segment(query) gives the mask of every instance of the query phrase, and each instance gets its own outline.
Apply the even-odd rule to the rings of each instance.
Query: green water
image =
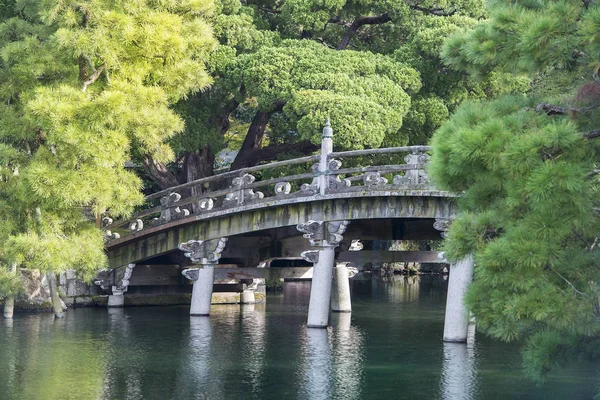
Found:
[[[115,309],[70,309],[65,320],[55,320],[49,315],[17,315],[13,322],[0,322],[0,399],[285,399],[590,399],[600,383],[598,365],[579,363],[551,376],[546,386],[537,387],[522,376],[518,346],[495,342],[479,334],[467,345],[443,344],[441,340],[445,299],[446,283],[437,277],[383,282],[379,280],[355,282],[353,286],[353,314],[332,315],[331,328],[324,330],[305,328],[310,282],[285,283],[283,292],[268,297],[267,304],[242,306],[214,306],[210,318],[189,317],[187,307],[155,307]]]

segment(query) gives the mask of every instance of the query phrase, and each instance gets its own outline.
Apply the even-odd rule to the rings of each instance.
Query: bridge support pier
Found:
[[[128,264],[126,268],[122,272],[123,275],[117,285],[112,285],[112,295],[108,295],[108,300],[107,307],[112,308],[124,307],[124,293],[128,290],[129,282],[136,264]]]
[[[193,263],[202,265],[202,268],[191,268],[183,270],[182,273],[185,277],[193,281],[192,297],[190,311],[190,316],[208,316],[210,312],[214,280],[214,266],[218,261],[225,246],[227,238],[204,241],[200,240],[191,240],[187,242],[179,244],[178,248],[183,251],[186,257],[190,258]]]
[[[112,308],[120,307],[124,307],[124,291],[120,290],[115,290],[115,287],[113,287],[112,294],[108,296],[108,300],[107,307]]]
[[[348,225],[348,221],[333,221],[329,222],[317,221],[309,221],[296,227],[299,231],[305,233],[304,237],[309,239],[310,244],[317,249],[302,252],[302,258],[314,264],[309,304],[308,319],[307,326],[310,328],[326,328],[328,324],[329,311],[331,300],[333,273],[333,268],[335,264],[335,247],[337,247],[342,239],[342,234]]]
[[[469,321],[469,313],[464,304],[464,296],[473,278],[474,260],[471,254],[461,260],[451,265],[449,277],[443,338],[443,342],[451,342],[464,343],[467,341]]]
[[[335,266],[333,270],[332,295],[331,300],[331,310],[335,312],[351,312],[351,298],[349,278],[349,272],[346,263],[340,263]]]
[[[211,265],[206,265],[202,268],[193,268],[184,270],[183,275],[187,278],[193,281],[192,297],[191,301],[190,312],[190,316],[207,316],[210,314],[214,277],[214,267]]]
[[[312,284],[309,304],[308,319],[307,326],[310,328],[326,328],[328,324],[329,311],[332,285],[333,269],[335,254],[335,248],[331,245],[315,251],[318,258],[316,263],[314,263]]]

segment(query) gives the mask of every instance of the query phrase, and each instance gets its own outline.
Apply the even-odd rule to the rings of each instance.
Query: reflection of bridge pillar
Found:
[[[446,400],[468,400],[476,398],[476,387],[477,383],[476,376],[474,342],[470,339],[468,344],[458,343],[443,343],[443,349],[444,357],[442,369],[441,394],[441,399]],[[474,332],[474,329],[469,335],[471,339]]]
[[[468,256],[452,265],[451,264],[448,285],[443,340],[446,342],[466,342],[469,323],[469,313],[464,304],[464,296],[473,278],[474,263],[472,254]]]
[[[337,397],[349,400],[362,398],[361,390],[362,386],[364,360],[363,349],[364,339],[360,329],[351,325],[351,313],[340,313],[332,316],[333,334],[333,341],[332,345],[333,353],[333,372],[334,392]]]
[[[332,398],[332,381],[331,377],[332,369],[332,358],[331,349],[328,342],[328,330],[322,330],[308,329],[305,351],[304,376],[305,376],[300,395],[297,397],[316,400]]]
[[[191,240],[187,242],[179,244],[178,248],[183,251],[186,257],[190,258],[193,263],[202,265],[202,268],[195,268],[185,269],[182,273],[185,277],[193,281],[193,285],[190,315],[195,316],[208,316],[210,312],[214,279],[214,266],[218,261],[228,239],[224,238],[205,241],[199,240]]]
[[[342,234],[348,225],[348,221],[334,221],[330,222],[316,221],[308,221],[307,223],[297,225],[298,230],[305,233],[304,235],[317,250],[306,251],[302,253],[303,257],[314,265],[308,316],[308,327],[321,328],[325,328],[328,323],[329,310],[331,297],[331,289],[333,274],[333,268],[335,260],[335,247],[339,244],[342,239]]]
[[[333,312],[351,312],[351,298],[349,278],[349,272],[346,263],[340,263],[335,266],[333,270],[333,280],[332,287],[331,308]]]

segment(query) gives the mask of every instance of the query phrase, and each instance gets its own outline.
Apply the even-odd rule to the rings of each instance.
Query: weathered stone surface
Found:
[[[452,218],[456,212],[451,193],[435,191],[407,191],[393,192],[363,191],[362,192],[329,194],[324,196],[316,195],[311,197],[286,199],[278,199],[268,202],[205,213],[200,216],[193,216],[157,227],[151,228],[108,243],[106,248],[111,269],[133,262],[138,262],[159,255],[176,250],[179,244],[186,241],[200,238],[207,240],[233,236],[256,231],[300,224],[310,219],[325,221],[401,218]]]
[[[20,269],[18,272],[24,285],[25,290],[26,291],[15,299],[15,310],[20,311],[33,311],[52,312],[52,309],[48,284],[45,274],[41,274],[39,270]],[[63,309],[67,308],[65,304],[61,300]]]

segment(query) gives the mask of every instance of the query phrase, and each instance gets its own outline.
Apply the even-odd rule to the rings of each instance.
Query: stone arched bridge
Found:
[[[102,219],[107,238],[106,249],[111,269],[123,269],[116,282],[113,278],[113,298],[126,290],[135,265],[170,264],[192,267],[183,271],[185,276],[194,281],[191,315],[209,314],[215,265],[224,262],[253,267],[268,259],[301,257],[315,264],[313,275],[313,293],[309,310],[309,326],[326,326],[335,256],[334,248],[342,244],[342,250],[347,250],[352,240],[401,239],[437,239],[455,213],[454,194],[435,189],[428,180],[426,169],[428,146],[415,146],[336,152],[332,152],[333,132],[328,125],[323,132],[321,153],[315,155],[227,172],[194,181],[146,197],[146,208],[126,220],[113,221],[108,217]],[[438,254],[408,254],[417,252],[396,252],[376,261],[433,261]],[[345,299],[335,297],[337,292],[344,298],[343,289],[334,289],[333,301],[344,303]],[[343,266],[339,275],[346,287],[348,273]],[[123,300],[117,300],[112,303],[117,306]],[[358,251],[354,259],[362,259]]]

